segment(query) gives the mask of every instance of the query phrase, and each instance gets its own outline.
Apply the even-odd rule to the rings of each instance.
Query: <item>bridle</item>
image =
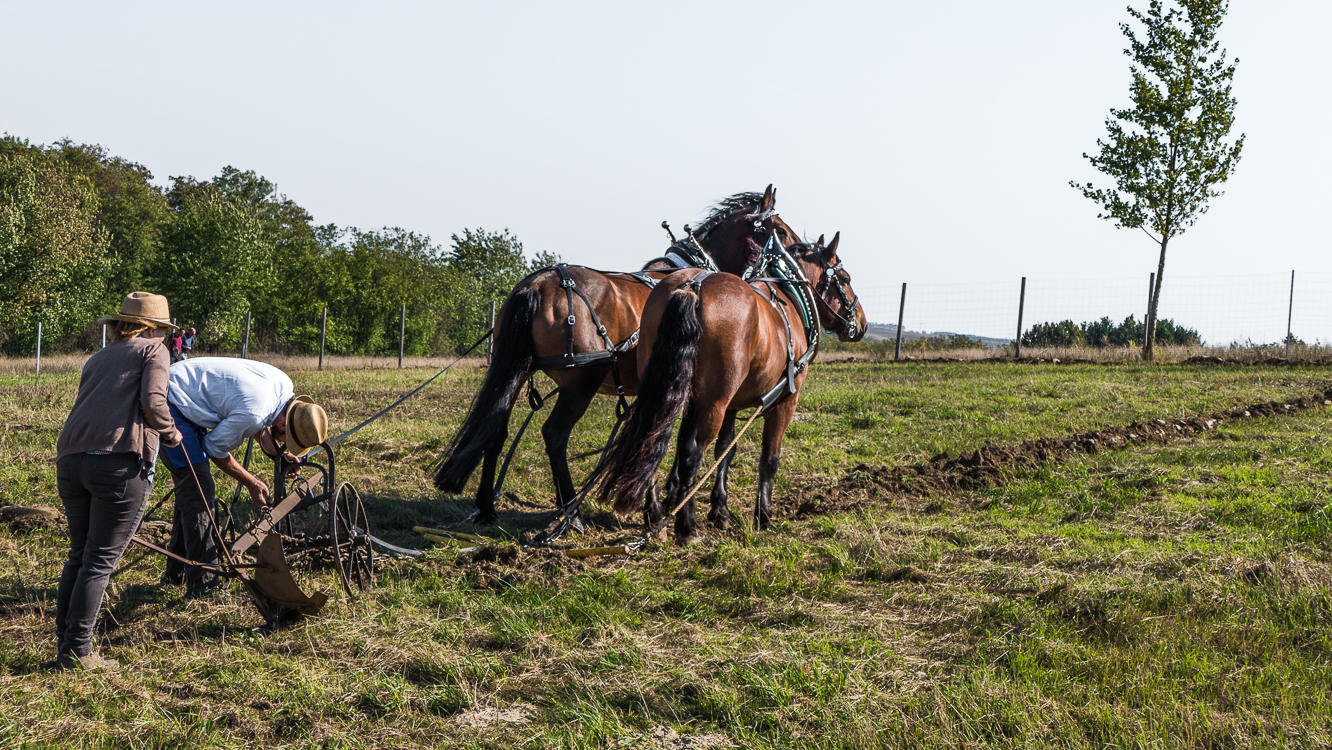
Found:
[[[858,296],[854,299],[850,298],[838,276],[838,272],[843,270],[843,264],[841,260],[831,266],[824,257],[821,247],[817,247],[814,253],[817,257],[820,265],[824,270],[824,283],[815,289],[815,296],[827,307],[831,316],[843,324],[846,334],[851,339],[855,339],[859,330],[855,314],[859,306]],[[836,291],[846,311],[845,317],[837,313],[826,301],[824,297],[829,287]]]

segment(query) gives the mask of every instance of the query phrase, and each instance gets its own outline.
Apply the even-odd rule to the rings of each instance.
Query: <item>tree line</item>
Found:
[[[1022,333],[1021,344],[1025,347],[1076,347],[1089,346],[1097,348],[1143,346],[1145,341],[1146,325],[1130,315],[1117,325],[1110,317],[1104,316],[1098,321],[1086,321],[1079,324],[1069,320],[1040,323]],[[1157,319],[1153,339],[1159,345],[1188,346],[1201,346],[1201,339],[1197,330],[1178,325],[1172,319]]]
[[[465,229],[444,249],[427,236],[399,228],[372,230],[316,224],[310,214],[260,175],[228,166],[210,180],[171,176],[168,187],[157,186],[148,168],[93,146],[65,140],[44,147],[7,135],[0,137],[0,351],[9,354],[31,353],[41,321],[45,350],[86,351],[101,344],[96,317],[115,312],[128,291],[145,290],[167,295],[178,323],[197,328],[204,351],[239,347],[246,312],[252,313],[252,349],[298,354],[318,350],[322,311],[328,307],[327,351],[350,354],[397,353],[400,309],[406,304],[405,353],[418,356],[460,351],[486,331],[491,300],[501,300],[527,273],[557,260],[545,252],[528,261],[519,240],[508,232]]]

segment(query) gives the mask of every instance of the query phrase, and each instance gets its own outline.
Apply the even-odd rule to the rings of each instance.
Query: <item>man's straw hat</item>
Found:
[[[168,301],[166,297],[148,292],[135,291],[124,297],[120,313],[99,318],[97,322],[102,324],[119,321],[144,324],[161,328],[177,328],[170,320]]]
[[[326,440],[327,434],[328,420],[326,412],[309,396],[295,396],[288,404],[286,411],[286,439],[287,449],[296,456],[303,456],[313,448]]]

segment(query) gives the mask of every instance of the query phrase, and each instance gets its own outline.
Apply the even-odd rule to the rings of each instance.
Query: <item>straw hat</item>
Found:
[[[119,314],[98,318],[97,322],[102,324],[119,321],[144,324],[162,328],[178,328],[170,320],[168,301],[164,296],[147,292],[135,291],[125,297]]]
[[[287,448],[293,455],[303,456],[316,446],[325,441],[327,434],[328,420],[326,412],[309,396],[295,396],[288,404],[286,411],[286,440]]]

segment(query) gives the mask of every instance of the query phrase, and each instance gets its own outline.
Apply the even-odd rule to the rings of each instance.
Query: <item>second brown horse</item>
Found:
[[[828,245],[799,243],[786,251],[779,247],[772,254],[785,259],[747,281],[733,275],[685,268],[664,278],[651,293],[643,312],[640,345],[651,356],[639,358],[639,394],[630,419],[613,444],[599,474],[601,498],[615,496],[614,510],[627,514],[652,486],[677,416],[684,408],[673,471],[666,490],[665,505],[672,508],[694,484],[707,446],[720,437],[715,452],[719,459],[731,449],[737,410],[764,406],[762,452],[755,515],[757,528],[767,528],[771,519],[771,489],[779,464],[782,438],[794,414],[807,370],[800,363],[811,360],[818,340],[808,326],[824,326],[845,341],[860,340],[866,331],[865,316],[837,254],[838,236]],[[709,521],[723,529],[729,522],[723,463],[713,491]],[[692,500],[675,517],[676,539],[687,544],[698,537]],[[651,501],[646,513],[649,526],[662,519],[662,507]],[[812,304],[817,319],[805,320],[799,312]]]

